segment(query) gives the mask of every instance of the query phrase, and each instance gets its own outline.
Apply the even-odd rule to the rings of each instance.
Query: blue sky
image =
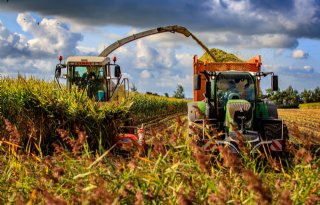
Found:
[[[205,43],[210,48],[219,48],[232,53],[245,60],[257,55],[262,55],[263,71],[272,71],[279,75],[280,88],[284,89],[291,85],[300,91],[304,89],[312,89],[320,85],[320,61],[319,57],[320,43],[320,0],[271,0],[267,1],[259,0],[205,0],[201,1],[181,0],[172,1],[168,0],[157,1],[149,0],[134,1],[130,0],[111,0],[107,1],[95,0],[62,1],[36,0],[31,1],[11,0],[0,0],[0,74],[14,76],[18,73],[37,76],[41,78],[52,79],[55,65],[58,61],[57,56],[62,55],[66,57],[70,55],[97,55],[107,46],[115,41],[135,33],[161,26],[178,25],[186,27]],[[186,97],[192,97],[192,58],[194,54],[201,56],[204,51],[191,39],[179,34],[166,33],[145,38],[126,45],[113,52],[110,57],[116,55],[123,71],[141,92],[149,91],[161,94],[166,92],[172,95],[178,84],[184,85]],[[263,81],[262,86],[263,90],[270,87],[269,77]]]

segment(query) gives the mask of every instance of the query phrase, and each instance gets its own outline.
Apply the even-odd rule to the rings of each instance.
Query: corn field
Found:
[[[186,111],[186,101],[146,96],[137,94],[132,96],[128,101],[122,102],[106,103],[102,104],[89,99],[85,92],[75,88],[70,91],[63,88],[61,89],[53,82],[46,82],[32,78],[28,79],[20,76],[18,79],[11,79],[7,78],[1,79],[0,86],[0,135],[3,143],[17,147],[22,147],[25,152],[29,153],[33,152],[43,154],[49,154],[53,152],[55,147],[62,145],[71,148],[72,143],[88,141],[90,148],[99,149],[103,149],[111,146],[113,137],[118,127],[130,121],[137,123],[143,122],[156,116],[178,112]]]

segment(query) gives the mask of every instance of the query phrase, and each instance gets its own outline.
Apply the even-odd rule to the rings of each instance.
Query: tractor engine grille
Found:
[[[260,128],[261,138],[264,140],[283,139],[283,121],[281,120],[272,119],[270,120],[262,120],[260,124]]]

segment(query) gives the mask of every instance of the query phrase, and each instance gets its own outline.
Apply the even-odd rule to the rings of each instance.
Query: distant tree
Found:
[[[269,89],[266,89],[266,95],[263,95],[263,94],[261,91],[263,98],[268,97],[272,97],[270,96],[274,95],[274,92],[271,88],[267,88]]]
[[[303,103],[307,103],[311,102],[311,96],[310,95],[311,93],[305,89],[301,92],[301,96]]]
[[[317,86],[314,91],[314,93],[316,101],[314,102],[320,102],[320,87],[318,86]]]
[[[184,90],[183,86],[179,84],[177,87],[177,89],[178,90],[174,91],[173,97],[176,98],[185,98],[184,91]]]
[[[267,97],[277,105],[281,107],[297,107],[299,103],[305,103],[320,102],[320,88],[319,86],[317,87],[313,90],[308,90],[304,89],[299,95],[298,91],[293,89],[291,85],[285,90],[281,91],[277,91],[275,92],[270,89],[266,89]]]
[[[146,94],[149,95],[159,96],[159,94],[157,93],[155,93],[147,91]]]
[[[290,85],[287,89],[282,92],[283,100],[283,105],[286,107],[298,107],[300,98],[298,91],[293,89],[294,88]]]
[[[281,90],[275,91],[275,92],[270,89],[267,89],[266,92],[270,100],[280,107],[298,107],[300,100],[300,96],[297,90],[294,90],[292,86],[289,86],[288,88],[282,91]]]
[[[137,88],[133,82],[132,85],[130,89],[131,89],[131,92],[138,92],[137,89]]]
[[[169,94],[168,93],[164,93],[165,98],[166,97],[169,97]]]

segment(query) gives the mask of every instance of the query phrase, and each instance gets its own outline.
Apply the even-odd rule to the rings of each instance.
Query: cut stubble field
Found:
[[[284,122],[288,128],[289,132],[289,138],[292,142],[301,144],[303,143],[320,144],[320,109],[280,109],[278,111],[279,113],[279,117],[284,120]]]

